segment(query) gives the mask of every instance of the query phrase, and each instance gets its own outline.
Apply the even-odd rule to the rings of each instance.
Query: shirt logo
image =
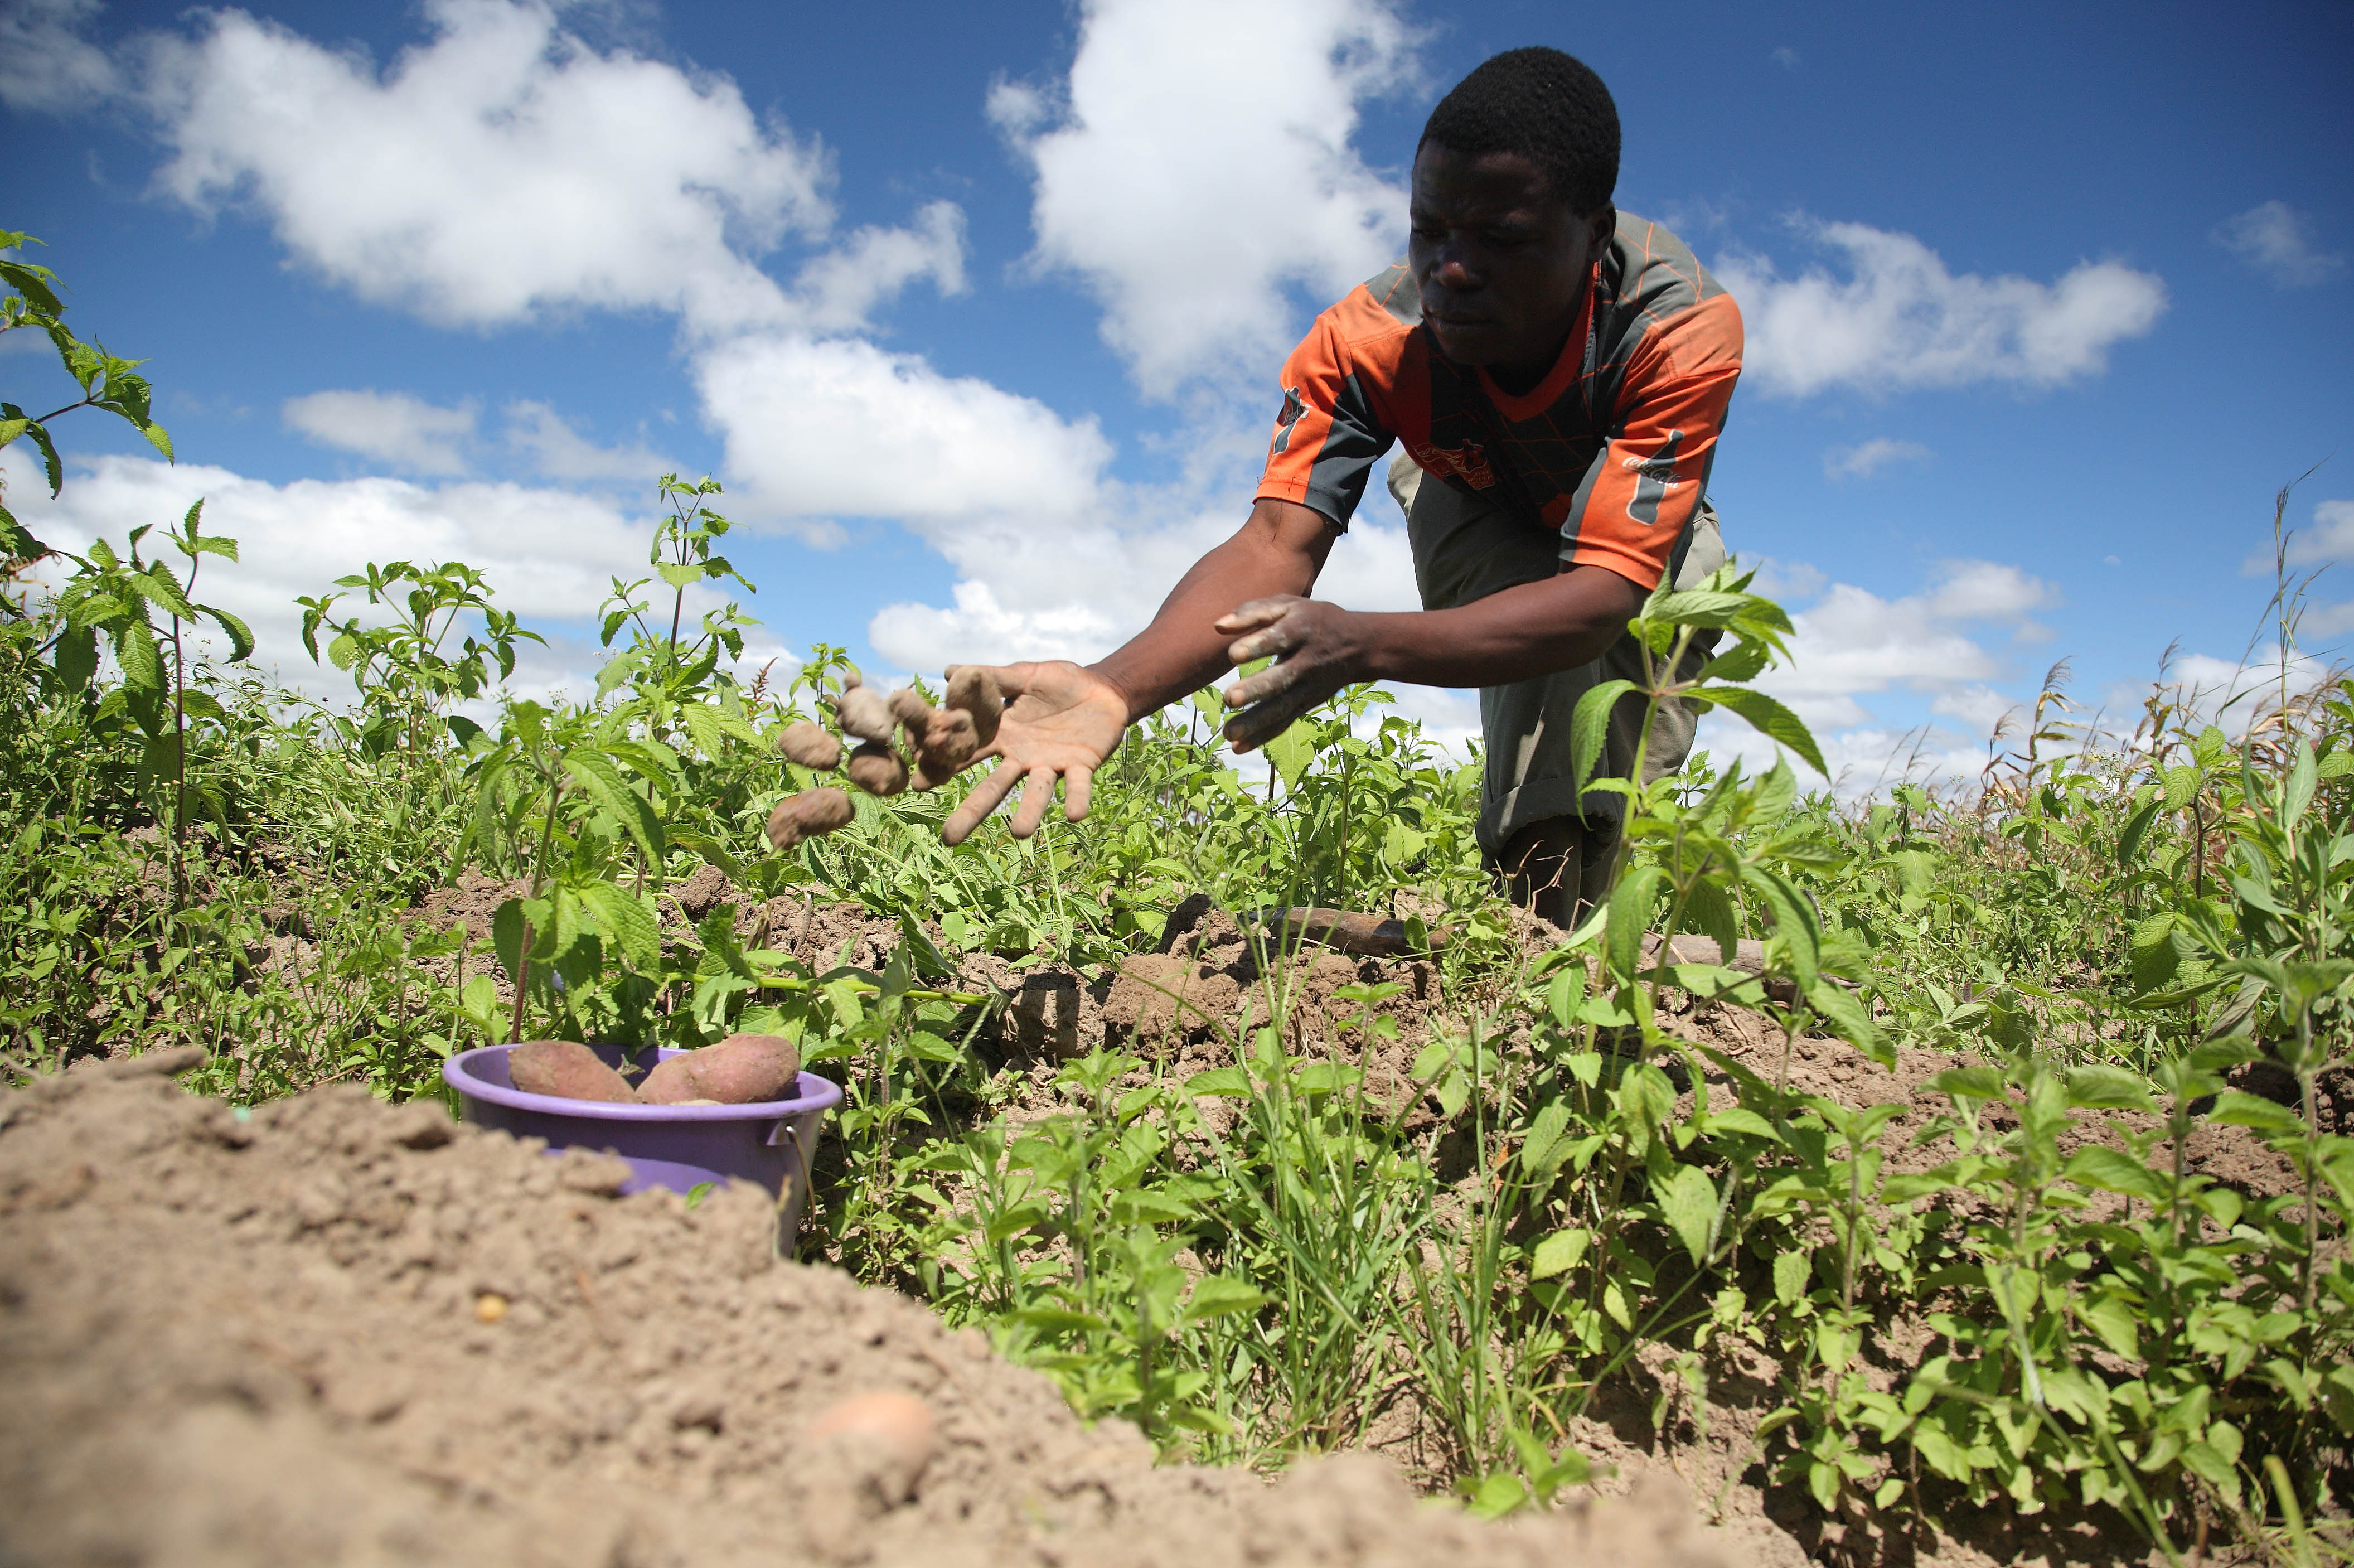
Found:
[[[1270,448],[1271,455],[1286,452],[1294,428],[1305,410],[1303,400],[1297,387],[1286,387],[1284,400],[1277,420],[1278,430]]]
[[[1677,450],[1681,440],[1681,429],[1671,429],[1659,451],[1652,457],[1630,456],[1623,459],[1620,465],[1637,475],[1636,488],[1627,508],[1627,515],[1648,527],[1658,524],[1659,505],[1684,482],[1679,477],[1675,466]]]
[[[1468,442],[1459,449],[1441,449],[1428,443],[1416,444],[1411,450],[1416,461],[1427,471],[1445,477],[1450,475],[1462,478],[1475,492],[1490,488],[1497,481],[1479,443]]]

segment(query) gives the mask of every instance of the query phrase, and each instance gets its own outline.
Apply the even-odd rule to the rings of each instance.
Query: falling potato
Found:
[[[779,803],[769,818],[765,832],[771,845],[779,853],[789,853],[804,841],[835,831],[852,821],[854,812],[849,795],[840,788],[826,787],[806,790]]]
[[[778,738],[778,748],[791,761],[802,767],[821,771],[830,771],[840,765],[843,754],[840,741],[823,726],[809,720],[801,720],[788,726]]]
[[[858,747],[852,755],[846,768],[852,781],[870,793],[879,796],[891,796],[902,792],[907,786],[909,774],[907,763],[886,740],[871,741]]]
[[[861,686],[845,689],[833,700],[836,715],[843,733],[862,741],[885,743],[890,740],[896,723],[884,696],[869,688]]]
[[[944,706],[963,711],[970,716],[979,746],[986,747],[995,740],[1003,705],[1002,694],[987,668],[971,664],[949,667]]]

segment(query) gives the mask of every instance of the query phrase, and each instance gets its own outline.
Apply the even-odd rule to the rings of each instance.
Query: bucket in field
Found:
[[[843,1098],[840,1086],[807,1070],[799,1074],[792,1098],[741,1105],[665,1106],[583,1101],[517,1091],[509,1079],[507,1044],[469,1050],[447,1060],[442,1076],[460,1097],[462,1121],[546,1141],[551,1150],[577,1148],[614,1153],[632,1168],[624,1193],[659,1186],[685,1194],[699,1185],[736,1179],[758,1183],[778,1200],[780,1244],[789,1249],[807,1199],[810,1166],[822,1118]],[[650,1048],[632,1053],[618,1045],[596,1044],[590,1048],[610,1066],[647,1068],[681,1052]]]

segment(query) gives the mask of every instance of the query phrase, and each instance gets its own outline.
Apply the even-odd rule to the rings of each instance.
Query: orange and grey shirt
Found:
[[[1524,397],[1500,390],[1483,368],[1451,365],[1422,327],[1416,289],[1406,266],[1394,265],[1323,313],[1284,366],[1284,398],[1257,496],[1305,503],[1344,526],[1362,498],[1373,466],[1397,440],[1424,471],[1465,493],[1504,501],[1561,534],[1564,563],[1606,567],[1647,591],[1658,586],[1702,494],[1740,366],[1744,331],[1736,304],[1682,243],[1662,227],[1621,213],[1613,242],[1596,262],[1583,314],[1550,374]]]

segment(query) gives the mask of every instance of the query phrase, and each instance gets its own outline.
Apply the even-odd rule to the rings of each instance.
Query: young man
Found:
[[[1569,744],[1577,697],[1614,675],[1643,673],[1626,624],[1662,578],[1695,582],[1725,559],[1704,486],[1741,361],[1742,324],[1733,301],[1672,234],[1613,208],[1621,136],[1611,95],[1590,69],[1559,50],[1524,48],[1485,61],[1431,114],[1413,165],[1410,256],[1325,312],[1285,366],[1282,406],[1250,519],[1185,574],[1145,631],[1097,664],[1024,663],[995,672],[1013,701],[991,752],[1003,759],[946,824],[953,844],[1026,780],[1011,831],[1034,833],[1061,778],[1070,821],[1086,815],[1090,777],[1132,723],[1244,662],[1272,654],[1277,662],[1226,690],[1228,739],[1247,750],[1350,683],[1386,680],[1480,688],[1486,767],[1479,842],[1539,915],[1566,926],[1607,881],[1622,802],[1614,793],[1575,792]],[[1388,482],[1407,514],[1422,612],[1368,614],[1306,598],[1363,493],[1373,465],[1394,441],[1404,445]],[[1691,743],[1691,715],[1665,708],[1653,726],[1644,771],[1654,779],[1680,766]],[[1614,715],[1601,771],[1622,778],[1633,764],[1642,706],[1629,700]]]

